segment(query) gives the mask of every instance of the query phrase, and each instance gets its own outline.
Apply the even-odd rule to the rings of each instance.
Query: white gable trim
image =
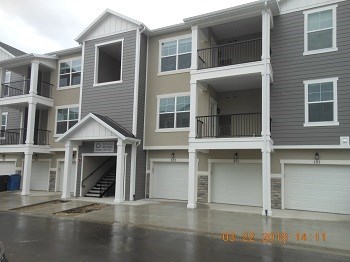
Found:
[[[282,0],[280,1],[279,2],[280,14],[286,14],[290,13],[318,7],[322,6],[329,5],[345,1],[347,0],[302,0],[304,1],[296,0]]]
[[[0,45],[0,50],[4,51],[3,52],[11,57],[16,57],[14,55],[2,47]]]
[[[108,9],[106,9],[103,13],[88,26],[75,40],[79,43],[81,43],[84,39],[86,37],[103,22],[104,19],[108,17],[108,15],[111,15],[117,17],[130,23],[138,27],[142,25],[142,23],[138,21],[118,13],[112,10]]]
[[[58,142],[64,142],[68,141],[71,136],[80,129],[83,128],[84,124],[88,122],[88,121],[92,119],[96,121],[98,123],[103,126],[110,131],[117,137],[114,138],[119,138],[123,140],[128,140],[131,138],[128,138],[123,135],[107,124],[93,114],[91,113],[88,114],[88,115],[83,118],[83,119],[70,129],[64,134],[59,138],[55,141]],[[104,139],[101,137],[91,137],[88,139]]]

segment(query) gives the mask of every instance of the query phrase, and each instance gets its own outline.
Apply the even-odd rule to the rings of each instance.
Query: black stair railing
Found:
[[[110,162],[108,161],[114,157],[111,157],[109,158],[100,165],[93,171],[84,179],[83,180],[81,184],[82,184],[82,187],[86,187],[85,186],[84,182],[88,180],[91,177],[101,168],[108,162]]]
[[[98,183],[100,183],[99,186],[99,198],[100,198],[107,192],[108,192],[115,183],[115,175],[113,180],[105,180],[105,179],[113,170],[116,171],[116,166],[114,166],[104,174],[102,178],[100,179]],[[107,183],[107,187],[102,188],[102,180],[104,183],[105,186]]]

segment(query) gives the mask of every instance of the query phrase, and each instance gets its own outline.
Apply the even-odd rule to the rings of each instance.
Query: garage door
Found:
[[[350,214],[350,166],[330,165],[285,165],[285,208],[303,210],[335,213]]]
[[[14,174],[15,172],[15,162],[13,161],[7,161],[3,162],[0,162],[0,175],[7,175]]]
[[[61,191],[62,193],[63,187],[63,180],[64,166],[64,162],[60,161],[58,167],[58,172],[57,179],[58,177],[59,186],[58,191]],[[75,189],[76,179],[76,163],[73,163],[72,166],[71,182],[70,185],[71,190],[70,192],[74,193]]]
[[[151,197],[156,198],[166,199],[183,200],[188,200],[188,163],[154,163],[153,167],[152,186],[153,190],[151,196]]]
[[[50,162],[48,161],[33,161],[32,164],[32,169],[30,187],[31,190],[41,190],[48,191],[49,187],[49,180],[50,166]]]
[[[212,163],[212,172],[210,180],[211,196],[211,202],[253,206],[262,206],[262,168],[261,164],[225,163]]]

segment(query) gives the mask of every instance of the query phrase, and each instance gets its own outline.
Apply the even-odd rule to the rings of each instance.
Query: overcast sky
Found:
[[[73,40],[107,8],[142,22],[151,29],[167,26],[183,22],[183,18],[189,17],[254,1],[255,0],[218,0],[214,1],[196,0],[179,0],[175,1],[159,0],[93,0],[0,0],[0,41],[8,44],[28,53],[44,53],[72,47],[79,45]]]

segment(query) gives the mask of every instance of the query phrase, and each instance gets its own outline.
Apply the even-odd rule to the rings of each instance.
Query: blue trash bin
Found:
[[[11,191],[20,190],[21,175],[15,174],[11,175],[10,174],[7,187],[8,191]]]

